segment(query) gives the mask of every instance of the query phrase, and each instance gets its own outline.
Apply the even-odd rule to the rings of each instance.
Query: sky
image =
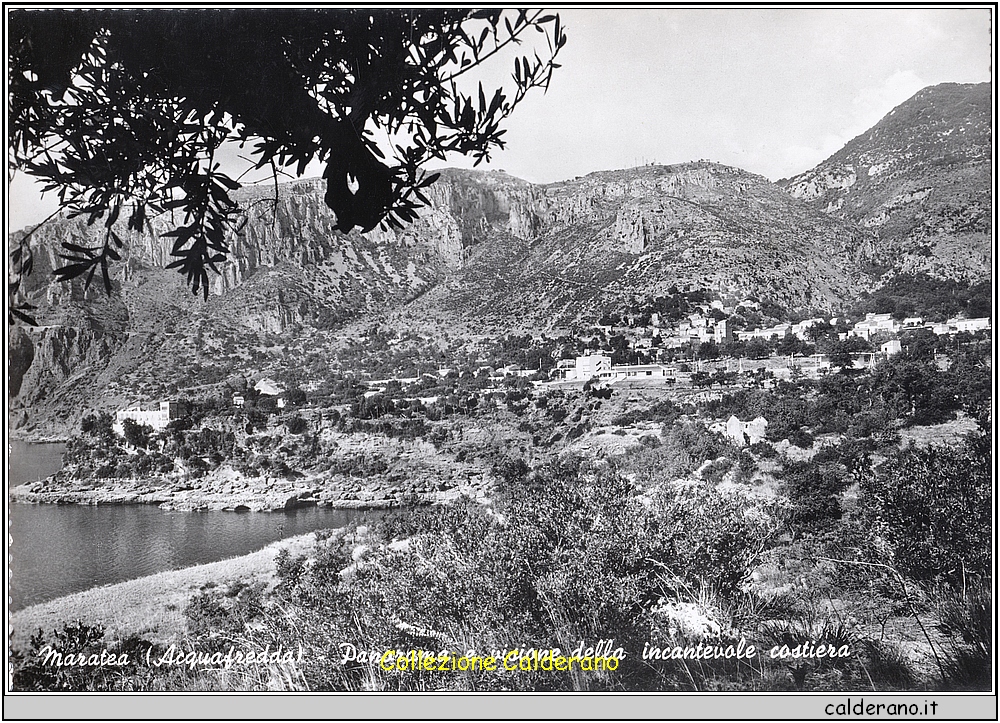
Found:
[[[841,148],[922,88],[944,82],[975,83],[992,80],[992,19],[989,7],[940,8],[828,9],[671,8],[667,9],[558,9],[568,39],[547,93],[532,92],[507,121],[506,150],[495,152],[489,166],[535,183],[555,182],[599,170],[706,159],[742,168],[775,180],[808,170]],[[16,176],[8,194],[9,230],[41,221],[55,208],[54,198],[40,199],[35,186],[22,176]],[[458,156],[444,165],[471,167],[471,163]],[[318,166],[306,175],[319,175]]]

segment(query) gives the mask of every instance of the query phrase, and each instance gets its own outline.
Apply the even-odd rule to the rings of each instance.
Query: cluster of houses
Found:
[[[729,320],[711,312],[716,309],[724,313],[733,311],[716,301],[705,305],[672,328],[666,337],[658,332],[663,325],[658,313],[650,316],[660,346],[667,349],[680,347],[692,342],[704,343],[710,341],[720,344],[735,338],[741,341],[756,339],[780,339],[790,335],[806,341],[808,328],[820,323],[838,325],[839,319],[811,318],[794,324],[785,323],[766,328],[734,331]],[[631,379],[662,380],[668,383],[675,382],[682,376],[674,365],[654,364],[612,364],[611,356],[598,352],[559,361],[549,376],[552,381],[583,382],[594,379],[606,382]],[[944,322],[926,323],[920,316],[897,320],[890,314],[869,313],[848,331],[840,334],[841,339],[856,337],[870,341],[882,333],[892,334],[924,328],[938,335],[952,335],[962,332],[973,333],[991,328],[991,318],[951,318]],[[158,408],[147,409],[137,406],[116,412],[115,431],[123,436],[123,420],[128,419],[159,431],[188,412],[183,404],[176,401],[161,401]],[[881,344],[878,351],[855,354],[854,367],[861,368],[874,366],[878,361],[902,351],[899,339],[893,338]],[[285,390],[271,378],[261,378],[253,388],[261,395],[275,398],[277,408],[286,407]],[[795,365],[806,376],[816,376],[830,368],[830,362],[822,355],[798,358]],[[499,382],[511,375],[526,377],[537,375],[538,369],[525,369],[512,365],[498,369],[482,366],[479,371],[489,369],[491,381]],[[787,367],[769,370],[779,379],[791,375],[791,359]],[[654,340],[649,336],[635,340],[636,348],[651,348]],[[246,402],[245,394],[234,393],[231,404],[242,408]],[[390,380],[368,382],[377,390]],[[742,301],[739,306],[758,306],[756,302]],[[418,381],[414,378],[395,380],[405,384]],[[438,375],[445,377],[451,370],[440,369]],[[744,371],[742,358],[737,371]]]
[[[183,402],[175,401],[160,401],[157,408],[145,408],[141,405],[136,405],[123,410],[116,411],[115,420],[112,426],[113,430],[120,436],[124,436],[124,420],[129,419],[135,423],[149,426],[156,432],[164,430],[171,421],[184,417],[188,412],[187,406]],[[262,396],[274,397],[278,408],[286,407],[285,391],[277,382],[268,378],[262,378],[255,384],[254,389]],[[246,400],[245,394],[235,393],[232,397],[232,404],[237,407],[244,407]]]
[[[660,364],[614,365],[609,355],[594,353],[572,359],[559,361],[552,373],[554,379],[566,381],[584,381],[595,378],[604,381],[634,378],[658,378],[676,381],[678,376],[673,367]],[[990,318],[954,318],[938,323],[925,323],[919,316],[897,320],[890,315],[869,313],[848,331],[840,334],[840,338],[857,337],[870,341],[882,332],[897,334],[904,331],[925,328],[938,335],[953,335],[960,332],[974,332],[991,328]],[[663,340],[663,346],[670,348],[680,346],[693,340],[721,342],[732,338],[732,331],[726,320],[694,314],[678,325],[677,332]],[[815,324],[828,322],[835,327],[840,320],[835,317],[829,320],[819,318],[807,319],[795,324],[784,323],[761,329],[736,331],[736,338],[742,341],[758,338],[772,340],[792,335],[802,340],[807,340],[807,330]],[[900,353],[903,347],[897,337],[880,343],[878,350],[855,354],[854,366],[858,368],[873,367],[879,360]],[[830,361],[820,354],[801,358],[799,368],[807,376],[815,376],[830,368]],[[783,371],[790,373],[791,365]]]
[[[742,307],[752,310],[760,308],[758,303],[745,299],[735,307],[726,307],[719,301],[699,305],[698,310],[675,324],[668,324],[655,313],[650,316],[650,324],[639,337],[630,341],[635,349],[674,349],[710,341],[720,344],[734,339],[745,342],[755,339],[772,340],[793,336],[804,341],[809,340],[808,330],[818,324],[827,323],[837,327],[842,320],[837,317],[827,319],[820,317],[806,319],[796,323],[783,323],[768,327],[734,331],[731,319],[719,317],[737,312]],[[893,318],[891,314],[869,313],[847,331],[840,334],[840,338],[858,337],[868,341],[880,333],[897,334],[904,331],[925,328],[938,335],[953,335],[959,332],[973,332],[991,328],[990,318],[951,318],[944,322],[927,323],[920,317],[910,317],[900,320]],[[891,354],[899,351],[899,343],[882,344],[881,353]],[[606,331],[613,332],[613,327],[600,327]],[[628,322],[633,325],[635,319],[633,315]]]
[[[974,318],[969,319],[957,317],[949,319],[945,322],[931,323],[925,323],[921,317],[911,317],[905,318],[901,321],[895,319],[889,314],[878,314],[868,313],[864,319],[854,324],[852,330],[848,332],[847,336],[854,336],[869,340],[874,333],[885,332],[896,334],[904,331],[922,328],[927,329],[938,335],[953,335],[960,332],[974,333],[978,331],[992,328],[990,317]]]

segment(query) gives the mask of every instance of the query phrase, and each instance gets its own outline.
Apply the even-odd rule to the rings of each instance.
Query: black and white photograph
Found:
[[[702,706],[700,715],[739,717],[731,693],[773,718],[754,693],[803,703],[794,717],[972,718],[996,715],[993,418],[995,6],[694,6],[512,8],[296,6],[194,6],[5,5],[8,283],[5,705],[59,699],[32,693],[170,693],[163,705],[193,693],[292,693],[429,694],[443,716],[470,694],[489,694],[470,715],[502,715],[510,693],[557,694],[584,718],[622,703],[617,694],[673,694]],[[635,717],[662,716],[670,698],[633,697]]]

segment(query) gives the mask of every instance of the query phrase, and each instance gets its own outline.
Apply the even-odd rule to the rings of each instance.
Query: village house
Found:
[[[947,321],[948,326],[954,329],[954,333],[961,332],[975,333],[977,331],[991,328],[990,317],[968,319],[966,318],[952,318]]]
[[[785,323],[762,329],[744,330],[736,331],[737,338],[742,341],[747,341],[757,338],[765,339],[782,338],[788,333],[791,328],[790,324]]]
[[[667,368],[659,364],[612,365],[610,357],[602,354],[593,354],[577,357],[571,368],[570,364],[571,360],[561,360],[552,375],[567,380],[586,381],[593,378],[604,380],[613,380],[635,378],[664,378],[674,376]]]
[[[575,378],[581,380],[585,380],[595,377],[600,377],[606,372],[610,372],[611,368],[611,357],[599,354],[593,354],[576,358]]]
[[[848,335],[862,338],[866,341],[870,340],[871,336],[878,332],[883,332],[897,333],[901,328],[900,322],[892,318],[890,313],[881,314],[867,313],[864,320],[856,323]]]
[[[811,327],[824,321],[822,318],[810,318],[802,321],[791,326],[791,333],[800,340],[806,340],[807,336],[806,332]]]
[[[651,377],[662,378],[668,376],[666,367],[658,364],[648,364],[646,365],[612,365],[610,371],[601,374],[602,379],[648,378]]]
[[[901,344],[899,339],[893,339],[881,344],[880,349],[881,353],[888,357],[901,352]]]
[[[714,329],[714,340],[718,345],[732,340],[732,326],[728,319],[717,320]]]
[[[733,415],[724,423],[720,422],[709,426],[710,431],[722,434],[740,446],[744,446],[748,443],[752,445],[765,440],[766,430],[769,422],[764,418],[759,416],[750,422],[743,423],[737,416]]]
[[[560,359],[550,373],[553,378],[560,379],[575,378],[576,372],[576,359]]]

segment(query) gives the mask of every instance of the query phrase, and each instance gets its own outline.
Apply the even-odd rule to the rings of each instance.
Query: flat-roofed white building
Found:
[[[116,412],[116,420],[113,426],[114,431],[120,435],[124,435],[123,421],[129,419],[137,424],[147,425],[156,431],[161,431],[174,419],[182,417],[186,411],[185,407],[181,403],[173,401],[160,401],[158,409],[143,409],[138,405],[134,407]]]
[[[887,356],[891,356],[901,352],[901,344],[899,339],[893,339],[881,344],[880,351]]]
[[[856,336],[865,339],[866,341],[870,339],[871,335],[877,332],[884,331],[895,333],[899,331],[901,327],[901,323],[892,318],[891,314],[880,314],[868,313],[864,320],[857,322],[849,333],[849,336]]]
[[[986,317],[980,318],[953,318],[948,320],[947,324],[953,328],[957,332],[966,332],[973,333],[979,330],[991,328],[990,318]]]
[[[613,365],[605,378],[617,379],[636,378],[662,378],[668,376],[666,367],[658,364],[647,364],[645,365]]]

